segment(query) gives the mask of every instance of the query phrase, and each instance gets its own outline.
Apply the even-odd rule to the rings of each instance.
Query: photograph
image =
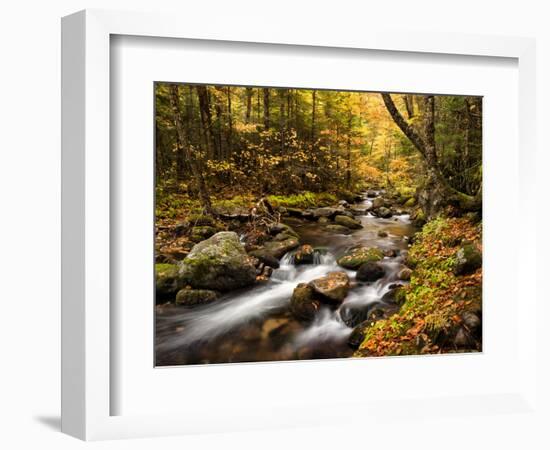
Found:
[[[158,81],[154,83],[154,206],[154,294],[154,367],[231,363],[270,362],[482,352],[482,143],[483,97],[479,96],[280,87],[221,85]]]

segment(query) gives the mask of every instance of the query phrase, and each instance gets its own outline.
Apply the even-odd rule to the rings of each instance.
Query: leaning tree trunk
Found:
[[[381,94],[385,105],[393,120],[422,155],[427,167],[427,174],[425,182],[418,194],[419,204],[428,219],[435,217],[447,206],[452,206],[464,211],[481,211],[481,187],[475,196],[468,195],[453,188],[439,169],[437,157],[435,137],[435,122],[434,118],[435,106],[434,96],[424,96],[424,129],[422,135],[415,130],[403,117],[394,104],[390,94]]]

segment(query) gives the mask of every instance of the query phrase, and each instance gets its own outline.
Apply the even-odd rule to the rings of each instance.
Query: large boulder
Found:
[[[179,276],[183,284],[187,284],[196,289],[204,289],[222,291],[227,291],[251,285],[256,281],[256,270],[252,260],[246,253],[240,242],[237,234],[233,232],[219,232],[210,238],[195,245],[187,257],[180,265]]]
[[[465,275],[474,272],[482,266],[482,255],[475,245],[470,243],[467,243],[460,248],[456,254],[456,260],[454,268],[454,275]]]
[[[161,263],[159,264],[155,264],[155,274],[156,300],[157,302],[163,300],[173,299],[180,287],[180,283],[178,273],[178,267],[174,264],[169,264]]]
[[[334,219],[335,223],[346,227],[352,229],[358,229],[363,228],[361,222],[353,218],[346,215],[336,215]]]
[[[376,262],[382,260],[384,256],[382,250],[375,248],[359,247],[349,251],[337,260],[337,263],[341,266],[347,269],[353,270],[357,270],[360,266],[368,262]]]
[[[300,283],[295,287],[290,303],[290,309],[293,315],[300,320],[312,320],[316,313],[320,309],[321,305],[319,300],[315,298],[314,291],[312,287],[304,283]]]
[[[219,298],[219,293],[215,291],[203,289],[186,289],[188,288],[179,290],[176,296],[176,304],[183,306],[194,306],[206,304],[213,302]]]
[[[359,267],[356,274],[356,279],[359,281],[373,282],[381,278],[385,275],[385,271],[382,265],[377,262],[367,262]]]
[[[317,294],[326,302],[330,304],[339,304],[344,300],[350,288],[350,281],[348,275],[344,272],[335,271],[337,272],[330,272],[325,276],[314,280],[309,283],[309,285],[313,290]]]

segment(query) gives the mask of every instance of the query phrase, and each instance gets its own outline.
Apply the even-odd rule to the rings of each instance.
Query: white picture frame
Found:
[[[62,174],[62,430],[66,433],[87,440],[156,436],[215,431],[229,431],[289,426],[304,426],[351,420],[359,409],[372,416],[382,413],[392,418],[394,401],[335,405],[305,404],[300,407],[277,405],[277,421],[270,417],[267,411],[259,412],[249,421],[223,420],[233,411],[219,399],[219,412],[206,420],[198,414],[158,414],[112,415],[112,395],[117,386],[112,381],[112,335],[116,326],[111,320],[110,298],[112,290],[110,275],[111,253],[111,185],[116,174],[110,168],[111,37],[115,35],[290,45],[330,49],[333,53],[341,49],[363,49],[424,55],[447,55],[510,58],[518,61],[518,91],[519,181],[513,187],[524,201],[517,207],[523,218],[522,229],[535,228],[533,185],[529,175],[535,171],[535,45],[533,39],[427,33],[423,34],[353,30],[337,36],[326,35],[322,30],[305,35],[298,30],[287,30],[283,33],[276,27],[265,27],[262,32],[217,25],[216,30],[206,28],[199,22],[169,15],[87,10],[65,17],[62,23]],[[523,345],[518,349],[521,365],[517,381],[511,389],[497,394],[467,394],[464,398],[448,397],[398,399],[401,411],[427,411],[436,406],[441,415],[467,415],[471,413],[464,403],[477,404],[476,413],[491,415],[507,410],[517,413],[536,414],[540,405],[536,405],[536,329],[524,315],[518,314],[518,338]],[[536,235],[528,232],[514,250],[519,258],[536,261]],[[536,270],[518,266],[518,284]],[[521,301],[536,310],[536,293]]]

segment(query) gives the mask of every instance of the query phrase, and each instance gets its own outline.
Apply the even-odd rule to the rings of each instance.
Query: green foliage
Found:
[[[333,194],[325,192],[318,193],[312,192],[303,192],[299,194],[287,195],[271,195],[267,197],[268,200],[273,206],[278,207],[303,208],[328,206],[337,202],[337,197]]]

